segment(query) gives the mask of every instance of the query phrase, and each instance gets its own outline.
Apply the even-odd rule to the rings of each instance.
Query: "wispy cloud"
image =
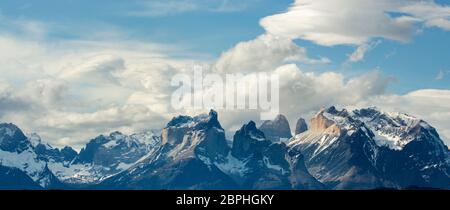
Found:
[[[445,78],[446,76],[450,74],[450,71],[448,71],[440,70],[437,75],[436,74],[435,80],[441,80]]]
[[[385,58],[388,59],[396,55],[397,53],[396,49],[394,49],[385,54]]]
[[[214,12],[221,13],[236,12],[245,10],[253,4],[257,3],[260,0],[153,0],[149,1],[139,1],[138,4],[141,8],[133,10],[127,13],[127,15],[134,16],[139,16],[156,17],[167,16],[184,13],[198,11]]]
[[[26,36],[36,38],[42,38],[46,36],[48,32],[51,25],[50,23],[45,23],[40,21],[27,19],[21,18],[23,19],[12,19],[2,15],[1,10],[0,13],[0,27],[4,29],[0,31],[1,32],[5,33],[6,32],[13,33],[16,35]]]
[[[366,53],[374,48],[382,42],[379,40],[367,44],[365,43],[359,46],[353,53],[348,56],[348,58],[347,62],[352,62],[350,63],[358,62],[363,60]]]

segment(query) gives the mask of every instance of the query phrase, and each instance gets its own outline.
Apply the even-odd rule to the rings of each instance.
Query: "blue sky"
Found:
[[[26,1],[20,0],[18,1],[1,1],[0,6],[3,15],[10,18],[38,20],[56,25],[55,31],[50,31],[51,38],[74,38],[81,35],[87,36],[98,27],[111,30],[115,29],[127,32],[130,39],[139,39],[165,43],[179,43],[190,46],[192,50],[216,56],[240,41],[252,39],[264,31],[258,24],[260,18],[285,10],[292,1],[282,0],[277,1],[257,0],[250,0],[251,5],[237,2],[243,6],[230,11],[211,11],[203,8],[164,14],[154,16],[142,14],[133,14],[133,12],[144,10],[145,1],[131,0],[133,1],[111,0],[88,1],[84,0],[75,1],[67,0],[45,0],[37,2],[28,0]],[[68,30],[65,26],[73,28]],[[212,9],[217,4],[212,4]]]
[[[406,112],[425,119],[437,127],[446,140],[450,143],[450,0],[334,0],[128,0],[21,0],[7,1],[0,1],[0,97],[0,121],[16,123],[28,132],[36,132],[56,145],[81,145],[95,135],[116,130],[130,133],[151,128],[159,128],[175,114],[193,114],[184,112],[174,113],[170,108],[170,77],[192,63],[207,63],[223,72],[275,71],[292,73],[292,77],[283,81],[286,85],[280,98],[286,106],[281,108],[292,123],[299,116],[307,116],[321,107],[330,105],[353,106],[377,106],[390,111]],[[237,113],[221,113],[224,128],[232,130],[256,115]],[[301,87],[294,91],[289,87]]]

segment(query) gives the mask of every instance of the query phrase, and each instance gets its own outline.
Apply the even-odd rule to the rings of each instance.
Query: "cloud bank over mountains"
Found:
[[[7,31],[0,30],[0,67],[0,121],[15,123],[28,132],[37,132],[45,139],[55,145],[68,145],[81,146],[90,138],[100,133],[108,133],[114,130],[131,133],[146,129],[161,128],[173,115],[194,113],[180,113],[170,107],[170,96],[176,87],[169,86],[172,76],[178,73],[189,73],[193,64],[212,66],[208,71],[222,74],[231,73],[272,72],[280,76],[280,98],[281,112],[293,121],[300,116],[306,116],[323,106],[379,106],[383,109],[411,113],[430,122],[443,135],[443,139],[450,143],[450,90],[416,90],[402,95],[389,93],[388,88],[393,79],[381,70],[371,70],[353,77],[333,69],[314,72],[303,69],[302,65],[320,65],[334,62],[328,58],[310,54],[306,48],[299,45],[297,39],[307,40],[323,46],[346,45],[356,46],[355,52],[349,56],[349,62],[361,62],[368,51],[375,47],[380,39],[408,42],[424,28],[435,27],[449,31],[450,14],[449,7],[440,5],[432,1],[413,1],[399,0],[395,1],[343,0],[339,1],[297,0],[286,12],[263,18],[261,24],[267,32],[251,40],[242,41],[224,52],[216,59],[203,59],[173,55],[188,54],[182,47],[129,39],[120,36],[109,39],[85,39],[49,41],[44,40],[46,27],[30,30],[29,24],[13,24],[18,30],[25,31],[23,36],[14,36]],[[248,111],[233,111],[219,110],[224,129],[233,130],[251,118],[257,120],[258,110]]]

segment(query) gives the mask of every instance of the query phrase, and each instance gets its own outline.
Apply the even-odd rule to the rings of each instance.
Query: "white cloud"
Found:
[[[347,62],[352,62],[352,63],[361,61],[362,60],[363,60],[366,53],[374,48],[379,44],[381,43],[380,41],[376,41],[368,44],[365,43],[359,46],[352,54],[348,56],[348,58]]]
[[[372,38],[379,37],[400,41],[408,41],[415,31],[414,25],[417,21],[416,19],[403,16],[399,17],[390,17],[385,13],[398,11],[398,8],[402,6],[402,1],[381,0],[377,1],[367,0],[340,0],[336,1],[318,0],[296,0],[287,12],[267,17],[261,20],[261,25],[270,33],[282,36],[287,36],[293,39],[297,38],[312,41],[318,44],[328,46],[344,44],[360,45],[367,42]]]
[[[293,39],[299,39],[308,40],[320,45],[328,46],[348,44],[346,45],[360,45],[354,55],[355,60],[362,59],[363,51],[367,51],[366,45],[374,38],[383,38],[403,42],[409,41],[416,33],[420,31],[420,26],[429,27],[437,27],[448,30],[450,21],[450,7],[439,5],[430,0],[425,1],[413,0],[338,0],[334,1],[322,0],[296,0],[290,8],[286,12],[270,16],[262,19],[260,23],[268,33]]]
[[[134,41],[113,40],[63,41],[50,43],[37,41],[30,38],[13,37],[0,34],[0,40],[2,44],[0,60],[2,78],[0,82],[0,121],[15,123],[27,132],[36,132],[51,143],[57,146],[68,144],[79,148],[84,143],[94,136],[116,130],[132,132],[162,127],[173,114],[168,112],[170,89],[170,79],[174,72],[181,71],[180,68],[191,64],[192,60],[174,59],[170,58],[166,53],[168,49],[176,51],[172,46],[164,47],[150,43]]]
[[[280,98],[281,112],[294,116],[298,116],[302,113],[304,113],[319,109],[324,106],[337,105],[345,106],[353,104],[372,96],[383,94],[391,79],[384,76],[378,71],[373,71],[357,77],[352,77],[348,78],[341,74],[333,72],[326,72],[319,74],[311,72],[303,72],[295,65],[290,64],[278,68],[275,72],[280,78]]]
[[[436,27],[441,28],[445,30],[450,30],[450,6],[444,6],[437,4],[433,1],[417,1],[407,5],[401,8],[401,11],[412,15],[419,18],[424,22],[427,27]]]
[[[10,112],[14,112],[25,109],[29,108],[29,105],[19,97],[18,97],[14,94],[14,90],[12,86],[6,81],[0,80],[0,108],[1,106],[0,112],[0,116]]]
[[[295,44],[292,40],[273,36],[268,34],[264,34],[252,40],[239,43],[228,51],[224,52],[216,62],[214,67],[219,72],[225,73],[248,72],[268,71],[272,71],[277,67],[285,63],[300,62],[309,64],[326,63],[331,62],[326,58],[312,59],[307,56],[306,49]]]
[[[66,80],[74,81],[77,80],[96,84],[108,82],[115,83],[117,84],[118,82],[114,75],[116,73],[124,69],[125,69],[124,62],[122,58],[107,54],[105,55],[98,55],[88,59],[84,62],[77,66],[68,66],[61,70],[61,74],[57,76]]]
[[[377,96],[385,94],[385,90],[391,80],[389,77],[385,77],[380,71],[372,71],[362,75],[354,77],[347,77],[342,74],[334,72],[326,72],[322,73],[306,72],[299,69],[297,65],[293,64],[287,64],[279,67],[274,70],[269,71],[279,76],[280,82],[280,112],[288,117],[292,126],[300,116],[307,117],[321,108],[333,105],[344,106],[348,106],[368,99],[373,96]],[[223,127],[233,134],[235,130],[250,120],[260,122],[260,112],[265,110],[256,109],[256,110],[223,110],[218,109],[220,120]],[[231,95],[236,94],[230,89],[226,89],[226,95]],[[258,81],[251,80],[250,83],[255,83]],[[203,110],[200,112],[206,112],[209,110]]]

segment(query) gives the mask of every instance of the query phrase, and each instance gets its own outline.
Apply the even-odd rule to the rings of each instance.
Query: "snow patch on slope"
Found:
[[[246,166],[246,160],[242,161],[238,159],[231,155],[231,152],[230,152],[223,162],[217,162],[215,163],[218,168],[223,172],[230,175],[242,177],[247,173],[248,169]]]
[[[271,164],[269,158],[264,156],[263,161],[267,168],[280,172],[284,175],[290,173],[281,167],[282,166]]]
[[[30,149],[29,149],[19,153],[0,150],[0,164],[7,167],[16,168],[26,173],[31,178],[35,181],[38,181],[42,172],[44,171],[45,167],[45,163],[37,159],[37,155]],[[46,187],[46,185],[42,185],[40,186]]]
[[[366,126],[371,130],[375,137],[373,138],[378,146],[386,146],[393,150],[401,150],[409,143],[415,139],[415,136],[407,134],[413,129],[418,126],[422,127],[427,131],[433,128],[427,123],[415,117],[406,114],[393,112],[382,112],[375,108],[367,108],[369,109],[353,110],[350,116],[365,123]]]

